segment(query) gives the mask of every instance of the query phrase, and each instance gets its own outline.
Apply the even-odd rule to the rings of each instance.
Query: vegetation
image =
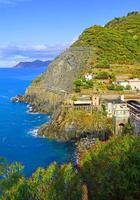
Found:
[[[120,91],[124,91],[125,90],[124,86],[114,84],[110,84],[108,87],[109,90]]]
[[[97,26],[93,26],[87,29],[83,32],[79,38],[72,46],[73,47],[85,47],[90,49],[91,55],[93,55],[93,64],[98,66],[102,66],[99,64],[105,61],[106,61],[111,64],[131,64],[140,63],[140,13],[138,12],[131,12],[125,17],[120,18],[116,18],[105,25],[105,27]]]
[[[112,137],[109,141],[105,142],[99,142],[84,155],[81,157],[80,164],[80,171],[78,171],[70,164],[64,164],[59,167],[56,163],[51,164],[47,169],[42,168],[38,168],[36,172],[34,172],[30,178],[26,178],[22,175],[22,171],[23,167],[17,163],[10,165],[5,165],[5,161],[1,158],[1,165],[0,169],[1,175],[0,183],[1,195],[1,200],[67,200],[65,199],[74,200],[82,200],[83,198],[93,200],[93,199],[98,200],[102,199],[103,200],[112,199],[117,200],[121,199],[122,200],[139,200],[140,192],[140,138],[130,135],[124,135],[126,136]],[[85,191],[84,188],[87,187],[86,198],[84,194]]]
[[[42,79],[41,75],[40,77],[39,75],[37,78],[32,81],[32,85],[35,86],[40,83],[40,82]]]
[[[95,77],[97,79],[110,79],[115,80],[115,78],[114,74],[111,74],[107,72],[103,71],[99,72]]]
[[[67,164],[60,167],[58,167],[56,163],[52,163],[47,169],[39,168],[37,170],[32,176],[31,178],[27,179],[23,177],[19,178],[17,182],[13,183],[13,185],[8,186],[8,188],[3,191],[2,200],[63,200],[67,199],[72,200],[81,200],[82,196],[82,183],[80,180],[80,174],[76,173],[73,168],[72,164]]]
[[[91,113],[88,112],[84,110],[69,110],[66,115],[65,118],[66,121],[70,123],[72,122],[77,124],[81,131],[85,129],[88,132],[92,131],[96,131],[98,132],[103,131],[109,129],[111,132],[112,126],[112,121],[106,117],[106,113],[105,113],[101,111],[94,111]]]
[[[81,91],[81,87],[82,88],[88,89],[93,87],[93,80],[87,80],[87,79],[83,77],[81,78],[80,78],[74,81],[74,91],[76,92],[80,92]]]
[[[97,64],[96,65],[95,67],[98,68],[102,68],[100,69],[105,68],[110,68],[111,67],[108,61],[107,60],[103,60],[101,61]]]
[[[100,142],[90,151],[86,154],[81,162],[82,168],[82,175],[85,181],[87,182],[90,194],[90,199],[101,200],[99,199],[105,200],[109,199],[120,200],[138,200],[140,196],[140,142],[140,138],[133,136],[128,135],[123,137],[122,136],[113,138],[108,142],[103,144]]]
[[[134,128],[130,123],[129,121],[128,123],[124,125],[122,134],[124,135],[131,134],[131,136],[134,132]]]

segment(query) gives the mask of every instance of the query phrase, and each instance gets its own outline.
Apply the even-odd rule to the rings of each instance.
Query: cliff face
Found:
[[[35,107],[36,111],[47,112],[51,112],[56,109],[57,106],[61,103],[64,98],[65,95],[71,91],[73,86],[73,82],[78,75],[80,74],[81,70],[85,68],[87,66],[87,62],[89,55],[88,50],[85,48],[70,48],[70,49],[66,51],[57,58],[50,64],[47,70],[44,74],[33,81],[31,85],[26,91],[25,98],[27,102],[31,103],[33,107]]]

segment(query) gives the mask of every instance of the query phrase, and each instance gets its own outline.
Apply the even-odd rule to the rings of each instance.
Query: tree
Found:
[[[98,142],[93,149],[89,151],[81,162],[82,175],[87,183],[90,195],[90,199],[100,200],[100,199],[104,200],[111,199],[118,200],[139,199],[140,195],[140,142],[140,138],[131,135],[122,136],[114,137],[105,143]]]
[[[19,180],[17,184],[16,184],[8,190],[5,191],[2,196],[1,200],[31,200],[32,198],[31,190],[30,189],[30,185],[28,184],[28,180],[24,179],[26,178],[22,178],[20,179]]]
[[[82,80],[80,79],[78,79],[74,81],[74,83],[75,87],[79,87],[82,86]]]
[[[127,134],[133,134],[134,132],[134,130],[131,124],[129,123],[128,123],[124,125],[122,134],[126,135]]]
[[[6,161],[3,166],[2,175],[1,173],[0,187],[2,192],[6,190],[11,188],[14,184],[15,186],[19,180],[22,176],[22,172],[24,168],[20,163],[16,162],[9,165],[9,163],[8,165]]]
[[[102,71],[103,72],[99,72],[95,77],[97,79],[109,79],[110,78],[110,74],[108,72]]]

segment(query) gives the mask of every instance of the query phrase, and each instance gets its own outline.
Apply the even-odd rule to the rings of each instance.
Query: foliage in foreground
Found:
[[[12,171],[10,165],[8,168],[8,176],[4,175],[6,171],[4,166],[2,163],[1,172],[1,182],[0,186],[2,195],[1,200],[67,200],[83,200],[83,186],[87,185],[89,197],[89,200],[138,200],[140,195],[140,138],[130,135],[123,136],[114,137],[105,143],[100,142],[91,150],[84,156],[81,162],[81,169],[79,173],[73,168],[72,164],[66,164],[58,167],[56,163],[51,164],[47,169],[39,168],[37,170],[32,176],[32,177],[28,179],[21,176],[21,166],[18,164],[12,165]],[[8,184],[4,184],[3,188],[3,181]]]
[[[105,200],[130,200],[139,199],[140,195],[140,138],[133,136],[128,135],[123,137],[117,137],[113,138],[108,142],[104,144],[99,143],[87,154],[85,156],[81,163],[82,165],[82,174],[88,185],[90,193],[91,199],[100,200],[100,199]]]

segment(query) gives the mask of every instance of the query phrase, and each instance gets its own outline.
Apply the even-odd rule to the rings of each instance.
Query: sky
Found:
[[[107,22],[115,17],[123,16],[132,11],[140,11],[140,0],[0,0],[0,67],[12,67],[17,63],[23,61],[32,61],[37,59],[44,60],[49,60],[54,58],[71,45],[78,37],[84,29],[89,27],[95,24],[101,25],[105,25]]]

